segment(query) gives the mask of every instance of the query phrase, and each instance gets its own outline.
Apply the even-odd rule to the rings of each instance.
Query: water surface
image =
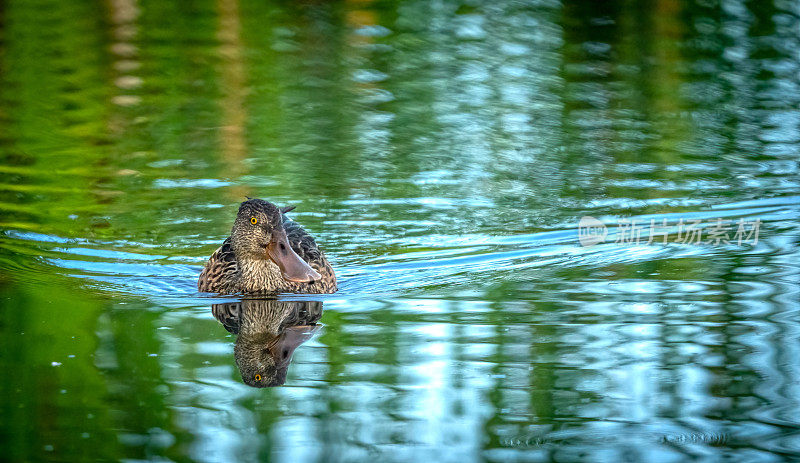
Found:
[[[800,368],[799,325],[800,213],[800,8],[792,2],[662,1],[412,2],[92,1],[11,0],[0,4],[0,372],[0,446],[10,461],[138,460],[227,461],[429,460],[434,461],[676,461],[688,459],[774,461],[800,456]],[[238,204],[247,195],[298,206],[291,216],[316,236],[337,271],[341,291],[331,296],[285,296],[265,304],[198,293],[195,284],[201,265],[228,234]],[[271,346],[278,388],[250,388],[246,344]],[[760,224],[758,242],[713,243],[706,239],[717,220]],[[625,221],[647,224],[669,222],[668,243],[618,243]],[[606,243],[581,247],[578,223],[588,215],[609,226]],[[701,221],[702,243],[677,243],[679,220]]]

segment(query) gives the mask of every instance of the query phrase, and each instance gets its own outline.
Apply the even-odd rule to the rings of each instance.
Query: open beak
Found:
[[[292,249],[288,241],[285,231],[282,228],[273,232],[272,239],[267,248],[267,252],[269,257],[280,269],[285,280],[296,282],[312,282],[320,279],[321,275],[317,272],[298,256]]]

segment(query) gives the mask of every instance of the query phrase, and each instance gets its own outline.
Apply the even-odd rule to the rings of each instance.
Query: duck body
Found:
[[[316,243],[313,237],[285,214],[294,208],[279,208],[273,204],[259,199],[250,199],[242,203],[230,235],[212,255],[205,265],[198,279],[198,289],[203,292],[226,294],[265,295],[287,292],[298,293],[334,293],[337,288],[336,276],[327,259]]]

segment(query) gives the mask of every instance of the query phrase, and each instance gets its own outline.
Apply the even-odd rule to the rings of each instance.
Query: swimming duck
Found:
[[[230,236],[211,256],[200,275],[197,286],[200,291],[224,294],[273,294],[283,292],[308,293],[334,293],[337,287],[335,274],[324,254],[319,248],[311,235],[285,215],[295,207],[279,207],[265,200],[249,198],[240,205]]]

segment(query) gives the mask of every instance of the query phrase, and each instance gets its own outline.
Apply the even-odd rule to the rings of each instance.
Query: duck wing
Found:
[[[231,243],[230,236],[224,242],[222,246],[215,251],[209,259],[200,275],[198,282],[198,289],[203,292],[226,292],[229,286],[233,284],[239,269]]]

